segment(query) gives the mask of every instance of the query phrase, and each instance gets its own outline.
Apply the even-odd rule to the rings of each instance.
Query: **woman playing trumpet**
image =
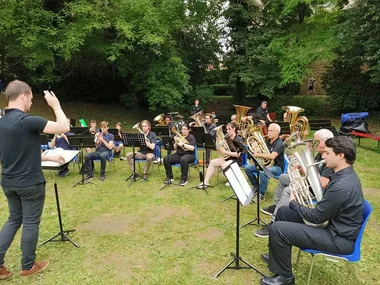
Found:
[[[138,152],[135,153],[135,159],[144,159],[146,160],[146,164],[144,169],[143,178],[147,180],[148,176],[148,172],[153,160],[155,156],[154,151],[156,143],[156,135],[155,133],[150,131],[151,127],[150,122],[147,120],[143,120],[141,123],[142,130],[145,137],[146,142],[146,146],[141,146]],[[133,165],[133,153],[129,152],[126,157],[129,165],[132,171],[134,172]]]
[[[216,140],[217,147],[222,157],[211,160],[207,169],[204,181],[197,187],[199,188],[208,187],[210,179],[214,173],[215,167],[220,167],[224,168],[232,162],[230,161],[236,162],[240,165],[242,165],[243,161],[239,151],[239,146],[242,142],[242,138],[237,135],[237,125],[233,122],[231,122],[226,125],[227,133],[225,140],[225,143],[220,142],[220,138]],[[226,147],[222,146],[226,145]]]

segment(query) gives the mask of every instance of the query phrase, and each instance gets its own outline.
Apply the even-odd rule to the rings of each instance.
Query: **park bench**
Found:
[[[368,138],[378,141],[377,152],[380,153],[380,135],[369,134],[355,131],[353,131],[349,133],[352,135],[356,138],[358,138],[358,144],[360,147],[360,139],[363,138]]]

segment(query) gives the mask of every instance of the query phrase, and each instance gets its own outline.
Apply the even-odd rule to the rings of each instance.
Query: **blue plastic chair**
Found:
[[[373,210],[372,206],[368,201],[364,200],[363,222],[359,233],[355,242],[353,254],[344,255],[329,253],[317,250],[307,249],[299,249],[296,264],[297,266],[298,264],[301,251],[303,251],[312,254],[312,259],[309,274],[307,285],[310,283],[314,262],[314,258],[319,255],[327,256],[328,260],[330,259],[344,260],[351,274],[353,274],[357,284],[361,283],[356,276],[355,271],[351,263],[355,262],[360,260],[361,250],[361,243],[365,227],[371,214]],[[330,261],[336,261],[332,260]]]

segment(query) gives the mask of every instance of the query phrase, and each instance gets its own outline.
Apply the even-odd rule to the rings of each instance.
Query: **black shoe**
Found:
[[[184,186],[189,182],[186,180],[181,180],[179,184],[180,186]]]
[[[173,178],[168,178],[168,177],[164,180],[164,184],[171,184],[175,181],[174,180]]]
[[[277,274],[271,277],[266,277],[261,279],[260,284],[265,285],[291,285],[295,284],[295,280],[294,276],[290,277],[291,278],[284,277],[280,275]]]
[[[93,174],[89,174],[89,176],[88,174],[85,180],[88,181],[92,180],[94,177],[94,175]]]
[[[272,223],[272,222],[262,228],[254,232],[255,236],[263,238],[265,238],[269,237],[270,227],[270,226]]]
[[[103,174],[100,176],[100,180],[103,181],[105,180],[105,174]]]
[[[273,215],[274,211],[275,211],[276,205],[271,205],[271,206],[264,208],[259,209],[265,214],[269,215]]]
[[[263,253],[261,256],[262,260],[266,263],[268,264],[269,262],[269,254]]]

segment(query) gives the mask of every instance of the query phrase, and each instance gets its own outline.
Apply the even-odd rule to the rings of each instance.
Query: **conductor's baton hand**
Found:
[[[45,96],[44,96],[47,103],[53,110],[60,109],[60,103],[55,94],[51,91],[44,90],[44,92]]]

